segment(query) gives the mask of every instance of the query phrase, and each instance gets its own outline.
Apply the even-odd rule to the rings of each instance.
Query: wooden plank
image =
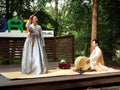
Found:
[[[73,61],[74,59],[74,55],[73,57],[74,53],[73,55],[74,52],[72,52],[74,48],[73,47],[75,46],[71,46],[74,44],[71,44],[75,41],[71,41],[73,37],[74,36],[64,36],[62,37],[49,37],[45,38],[45,42],[46,46],[45,49],[46,47],[46,52],[48,59],[51,58],[54,60],[58,59],[56,58],[62,58],[60,57],[68,58],[68,57]],[[18,38],[12,37],[0,37],[0,61],[3,60],[3,61],[5,60],[9,60],[11,59],[16,60],[16,56],[20,61],[22,57],[22,53],[24,44],[25,38],[19,37]]]

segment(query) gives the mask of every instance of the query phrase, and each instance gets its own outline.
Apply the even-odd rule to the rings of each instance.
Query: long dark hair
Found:
[[[96,39],[91,40],[96,42],[95,43],[99,45],[99,41]]]

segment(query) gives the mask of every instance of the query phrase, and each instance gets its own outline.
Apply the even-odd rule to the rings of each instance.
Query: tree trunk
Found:
[[[98,0],[93,0],[93,7],[92,20],[92,25],[91,38],[91,50],[90,48],[91,51],[89,52],[92,52],[92,40],[97,38],[97,34],[98,24],[98,7],[97,3],[98,5]]]
[[[58,21],[58,0],[55,0],[55,13],[56,11],[55,16],[55,20]]]
[[[50,13],[52,17],[53,12],[52,1],[52,0],[49,1],[50,5]]]
[[[9,18],[9,0],[5,0],[6,8],[6,15],[5,16],[7,21]]]
[[[55,0],[55,19],[57,23],[58,21],[58,0]],[[55,31],[55,37],[57,35],[58,31],[58,26],[56,24]]]

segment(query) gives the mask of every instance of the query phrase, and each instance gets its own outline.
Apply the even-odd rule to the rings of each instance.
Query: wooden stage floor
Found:
[[[10,80],[3,78],[5,77],[0,76],[0,90],[65,90],[78,89],[80,90],[85,89],[91,87],[100,87],[116,85],[120,85],[120,72],[116,72],[112,73],[97,74],[83,75],[74,75],[54,77],[41,78],[31,79],[14,80]],[[7,72],[16,71],[20,71],[21,68],[20,65],[0,65],[0,72]],[[53,69],[58,67],[58,62],[50,62],[49,65],[49,69]]]

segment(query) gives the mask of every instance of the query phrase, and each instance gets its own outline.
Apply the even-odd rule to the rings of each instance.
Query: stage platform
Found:
[[[29,79],[13,80],[9,80],[1,76],[0,77],[0,90],[65,90],[78,89],[80,90],[85,89],[90,87],[99,88],[99,87],[112,86],[120,85],[120,72],[115,72],[111,73],[107,73],[97,74],[83,75],[85,74],[79,75],[75,75],[61,76],[51,77],[41,78]],[[20,65],[0,65],[0,72],[7,72],[20,71],[21,67]],[[58,62],[49,62],[49,69],[54,69],[58,67]]]

